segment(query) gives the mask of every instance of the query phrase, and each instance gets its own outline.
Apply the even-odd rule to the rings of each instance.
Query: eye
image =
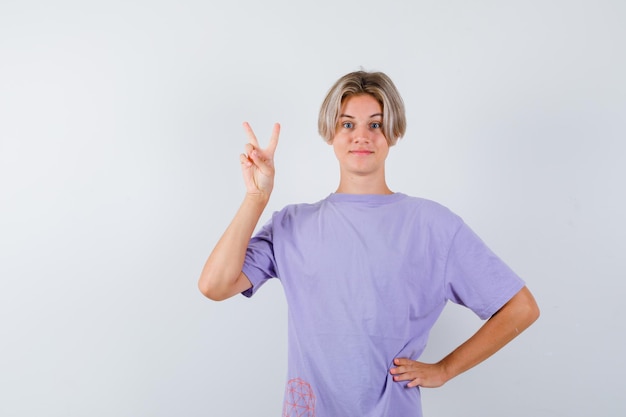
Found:
[[[352,126],[354,126],[352,122],[345,121],[347,122],[342,122],[342,124],[341,124],[343,128],[350,129],[354,127]]]
[[[382,123],[380,122],[374,122],[370,124],[370,127],[373,129],[378,129],[382,128]]]

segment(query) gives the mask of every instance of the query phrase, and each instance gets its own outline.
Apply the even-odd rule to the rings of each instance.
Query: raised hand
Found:
[[[244,122],[243,126],[249,138],[249,143],[245,145],[245,153],[240,155],[243,176],[246,188],[248,194],[262,197],[269,198],[273,188],[275,171],[273,158],[278,141],[280,130],[280,125],[275,122],[268,146],[264,149],[260,148],[258,141],[252,129],[248,123]]]

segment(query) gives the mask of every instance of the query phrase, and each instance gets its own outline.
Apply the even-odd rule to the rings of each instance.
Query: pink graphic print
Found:
[[[299,378],[295,378],[288,381],[287,383],[283,413],[283,417],[315,417],[315,396],[309,383],[306,382]]]

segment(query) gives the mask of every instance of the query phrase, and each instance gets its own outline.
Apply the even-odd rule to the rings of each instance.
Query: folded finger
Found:
[[[246,154],[240,154],[240,163],[245,166],[248,167],[252,165],[252,163]]]

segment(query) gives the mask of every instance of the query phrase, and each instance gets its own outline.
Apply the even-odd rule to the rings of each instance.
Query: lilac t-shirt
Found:
[[[406,389],[406,382],[394,382],[389,372],[395,357],[418,359],[425,347],[429,332],[448,300],[468,307],[483,319],[489,318],[523,287],[523,281],[508,267],[450,210],[431,201],[397,193],[389,195],[333,194],[314,204],[289,205],[275,214],[250,241],[243,270],[254,286],[243,294],[251,297],[269,278],[278,277],[284,288],[288,305],[288,373],[283,416],[329,417],[334,416],[421,416],[420,392],[418,388]]]

